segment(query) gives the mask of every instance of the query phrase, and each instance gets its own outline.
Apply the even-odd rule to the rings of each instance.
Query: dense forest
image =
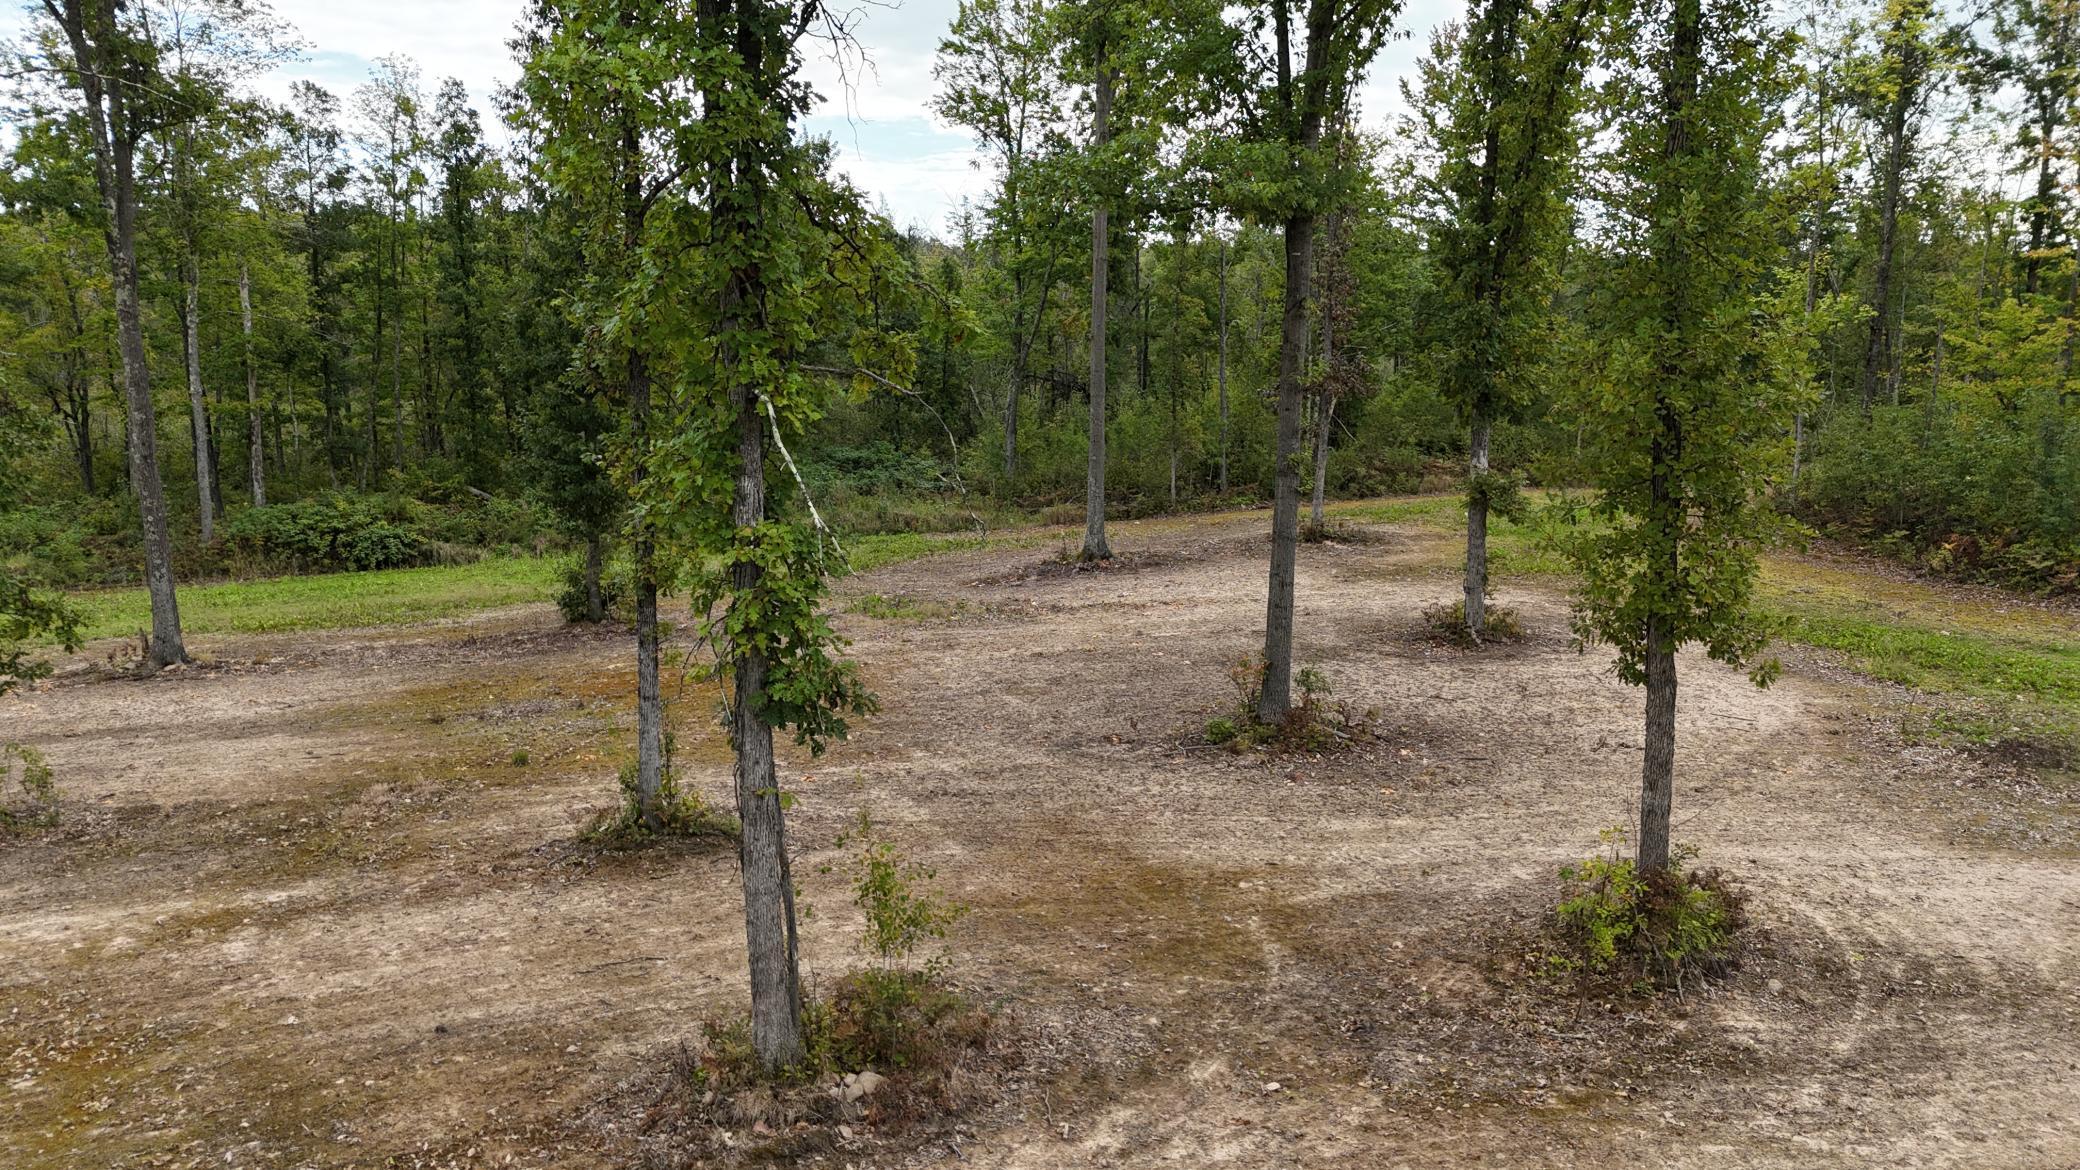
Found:
[[[351,94],[299,83],[286,103],[261,99],[254,80],[298,51],[294,32],[250,4],[129,5],[109,51],[152,82],[98,130],[67,71],[76,51],[54,19],[19,47],[0,205],[6,270],[1,383],[11,456],[0,548],[11,580],[55,588],[142,578],[144,568],[121,349],[95,143],[127,151],[140,355],[176,575],[415,563],[471,547],[626,538],[614,488],[587,480],[630,408],[576,366],[574,207],[542,157],[545,130],[522,88],[502,95],[493,134],[459,82],[426,80],[407,57],[388,58]],[[1196,51],[1176,29],[1082,30],[1072,6],[1010,1],[964,5],[940,52],[938,115],[974,133],[995,183],[942,240],[860,220],[887,265],[859,316],[903,351],[879,381],[840,342],[858,323],[824,322],[800,369],[848,384],[806,423],[796,456],[829,521],[840,528],[958,527],[1083,500],[1093,450],[1102,451],[1104,511],[1117,516],[1269,498],[1273,486],[1289,269],[1275,195],[1236,178],[1252,153],[1214,115],[1221,75],[1162,75],[1165,56]],[[1781,356],[1811,388],[1769,480],[1771,499],[1796,515],[1950,569],[2069,590],[2077,557],[2073,350],[2080,286],[2072,245],[2073,17],[2057,4],[2005,3],[1967,14],[1911,4],[1809,6],[1757,51],[1752,79],[1762,138],[1749,257],[1801,346]],[[1319,495],[1375,494],[1457,482],[1475,430],[1495,475],[1552,487],[1586,482],[1583,399],[1606,377],[1607,306],[1626,245],[1623,144],[1592,133],[1629,98],[1597,57],[1614,16],[1593,7],[1486,11],[1440,30],[1392,125],[1335,93],[1323,113],[1301,364],[1304,483]],[[1103,366],[1089,356],[1092,320],[1104,321]]]

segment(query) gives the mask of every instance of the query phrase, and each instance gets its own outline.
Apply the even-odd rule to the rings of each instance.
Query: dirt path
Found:
[[[1803,660],[1767,693],[1705,661],[1685,658],[1677,834],[1749,881],[1761,941],[1735,981],[1662,1006],[1551,1003],[1510,979],[1561,862],[1594,850],[1598,829],[1626,821],[1638,770],[1639,696],[1565,644],[1562,598],[1516,590],[1532,640],[1470,656],[1426,640],[1419,610],[1450,593],[1432,535],[1379,527],[1379,541],[1304,550],[1299,657],[1330,675],[1339,700],[1378,710],[1384,741],[1323,760],[1235,757],[1185,740],[1232,697],[1224,670],[1254,643],[1264,595],[1260,515],[1125,527],[1120,544],[1146,557],[1132,572],[1041,572],[1034,550],[943,555],[847,581],[844,594],[902,598],[923,619],[842,618],[886,710],[821,762],[791,756],[811,966],[829,974],[856,962],[846,893],[815,864],[863,804],[975,909],[957,940],[961,978],[1005,1007],[1034,1050],[1028,1086],[917,1163],[951,1166],[1860,1166],[2080,1167],[2080,849],[2069,814],[1982,763],[1897,741],[1887,694]],[[563,629],[546,606],[406,630],[207,642],[219,665],[153,681],[77,681],[0,706],[8,734],[44,745],[66,791],[65,826],[0,847],[0,1163],[25,1169],[134,1166],[590,1166],[622,1164],[629,1148],[598,1107],[713,1015],[742,1010],[741,921],[732,855],[707,848],[596,856],[571,844],[582,810],[607,802],[629,726],[630,654],[620,634]],[[679,736],[685,769],[719,800],[728,768],[701,695],[685,696]]]

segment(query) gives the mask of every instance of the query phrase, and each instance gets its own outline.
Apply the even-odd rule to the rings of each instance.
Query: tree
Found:
[[[1758,685],[1771,679],[1774,662],[1754,664],[1768,637],[1751,604],[1760,544],[1774,524],[1766,492],[1783,463],[1783,437],[1805,390],[1798,286],[1773,267],[1786,235],[1762,189],[1763,146],[1776,126],[1785,44],[1760,0],[1723,0],[1706,11],[1702,0],[1651,0],[1624,15],[1613,35],[1611,98],[1617,138],[1605,174],[1612,254],[1595,309],[1600,333],[1577,409],[1583,417],[1585,455],[1597,494],[1592,513],[1607,526],[1587,533],[1572,549],[1582,579],[1574,620],[1577,637],[1614,646],[1620,679],[1647,689],[1638,850],[1642,871],[1668,866],[1676,726],[1676,650],[1693,641],[1722,662],[1751,665]]]
[[[89,130],[102,229],[110,270],[128,418],[131,483],[139,504],[152,623],[143,666],[149,671],[186,660],[171,564],[171,541],[156,446],[156,421],[143,333],[136,254],[136,151],[151,127],[158,90],[159,47],[144,27],[110,0],[43,0],[45,12],[64,38],[65,48],[47,47],[47,66],[79,94]]]
[[[1034,343],[1043,326],[1060,251],[1059,226],[1064,205],[1040,189],[1047,161],[1065,147],[1064,115],[1053,95],[1062,81],[1049,53],[1052,35],[1042,0],[963,0],[941,45],[933,72],[942,87],[933,104],[942,117],[972,130],[999,170],[998,188],[985,210],[991,241],[1010,280],[1010,376],[1003,411],[1003,475],[1008,486],[1017,480],[1019,406],[1028,381]],[[1036,206],[1049,202],[1053,208],[1036,213]]]
[[[1867,418],[1879,387],[1890,380],[1896,327],[1892,295],[1900,213],[1906,179],[1918,138],[1920,122],[1931,96],[1932,71],[1941,49],[1935,42],[1932,0],[1887,0],[1877,59],[1869,64],[1865,99],[1874,107],[1880,123],[1880,142],[1873,159],[1878,169],[1877,233],[1871,294],[1871,316],[1859,381],[1861,411]]]
[[[1283,234],[1285,282],[1278,361],[1273,520],[1264,653],[1265,669],[1256,716],[1265,723],[1282,721],[1291,703],[1293,624],[1299,517],[1300,446],[1317,222],[1324,210],[1337,204],[1339,171],[1323,142],[1325,125],[1337,111],[1350,108],[1352,93],[1389,31],[1400,0],[1358,0],[1345,6],[1332,0],[1258,0],[1195,18],[1200,22],[1217,19],[1221,36],[1187,41],[1194,60],[1177,72],[1202,71],[1224,119],[1201,135],[1196,144],[1201,168],[1212,177],[1218,202],[1239,215],[1279,223]]]
[[[1572,168],[1580,82],[1602,0],[1486,0],[1475,7],[1465,30],[1447,29],[1436,37],[1412,103],[1440,162],[1432,187],[1437,206],[1430,232],[1437,282],[1431,314],[1440,348],[1440,388],[1470,429],[1463,614],[1467,632],[1477,642],[1486,633],[1487,524],[1491,503],[1511,490],[1488,471],[1492,424],[1521,412],[1550,336],[1550,299],[1556,280],[1555,257],[1572,223],[1565,190]]]
[[[761,0],[544,0],[524,44],[522,117],[536,128],[548,185],[570,202],[589,271],[574,308],[591,365],[626,378],[633,435],[617,457],[638,520],[637,543],[655,539],[692,569],[693,606],[724,681],[734,764],[755,1053],[769,1069],[797,1065],[804,1056],[795,906],[772,733],[788,727],[815,753],[873,705],[854,667],[835,658],[839,642],[820,612],[824,534],[774,514],[766,485],[769,452],[788,458],[782,431],[800,431],[819,412],[829,384],[804,360],[840,321],[859,322],[842,344],[850,368],[891,382],[912,360],[903,340],[874,327],[876,299],[891,294],[883,270],[895,261],[885,225],[862,212],[856,195],[828,179],[828,145],[800,140],[795,127],[815,95],[798,76],[803,41],[814,28],[843,39],[820,7]]]

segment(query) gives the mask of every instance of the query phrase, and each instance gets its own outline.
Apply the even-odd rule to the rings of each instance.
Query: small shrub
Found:
[[[1230,665],[1227,675],[1237,695],[1238,703],[1233,716],[1217,716],[1205,725],[1205,737],[1208,743],[1224,744],[1237,753],[1259,745],[1309,752],[1323,752],[1342,744],[1372,739],[1371,720],[1377,712],[1354,713],[1347,704],[1331,701],[1333,686],[1324,672],[1312,667],[1302,667],[1293,674],[1294,699],[1281,722],[1270,726],[1259,721],[1257,714],[1266,668],[1262,654],[1254,652]]]
[[[530,754],[525,748],[515,750],[510,757],[510,764],[515,767],[523,767],[530,763]]]
[[[578,624],[590,621],[583,556],[570,560],[563,568],[555,603],[567,624]],[[603,614],[610,620],[618,616],[631,593],[628,577],[621,563],[610,561],[602,568],[599,584]]]
[[[620,804],[594,813],[579,830],[580,840],[607,848],[635,848],[653,840],[669,838],[734,837],[741,829],[734,818],[708,805],[697,790],[679,788],[671,765],[673,737],[668,731],[665,737],[665,758],[657,799],[659,822],[655,827],[645,824],[638,786],[639,767],[635,760],[625,764],[619,775]]]
[[[1485,630],[1481,639],[1475,640],[1467,628],[1464,599],[1448,604],[1441,603],[1430,606],[1423,611],[1426,622],[1434,635],[1452,645],[1471,649],[1490,642],[1514,642],[1523,640],[1525,632],[1517,612],[1509,607],[1490,605],[1485,610]]]
[[[1298,540],[1302,543],[1358,543],[1366,541],[1369,536],[1363,528],[1346,520],[1330,517],[1318,525],[1310,519],[1302,522],[1298,531]]]
[[[967,912],[965,905],[943,901],[929,889],[937,873],[922,863],[905,860],[895,845],[879,833],[866,812],[861,810],[853,827],[841,834],[834,843],[840,848],[851,846],[857,850],[851,863],[855,904],[863,913],[865,921],[862,944],[882,971],[895,971],[908,962],[920,947],[932,940],[943,940],[952,926]],[[935,973],[944,963],[943,956],[936,956],[924,965],[925,974]]]
[[[1668,867],[1641,874],[1633,859],[1619,855],[1626,833],[1615,828],[1604,833],[1611,853],[1562,867],[1563,893],[1557,909],[1558,920],[1573,954],[1556,958],[1555,966],[1625,981],[1680,988],[1687,975],[1720,975],[1737,960],[1739,933],[1745,923],[1745,896],[1720,870],[1686,871],[1682,865],[1696,856],[1693,849],[1679,848]]]
[[[53,772],[38,749],[23,744],[0,743],[0,828],[41,827],[56,823],[58,816],[58,794]]]
[[[806,1058],[800,1066],[775,1072],[760,1066],[746,1021],[705,1022],[700,1057],[684,1071],[690,1096],[698,1096],[707,1113],[744,1127],[761,1121],[779,1135],[813,1119],[831,1123],[849,1119],[899,1127],[929,1114],[955,1113],[969,1104],[980,1082],[958,1074],[968,1054],[986,1049],[994,1017],[945,982],[946,959],[942,953],[916,963],[920,950],[945,936],[967,910],[932,891],[933,870],[906,859],[863,812],[835,844],[852,852],[844,865],[852,877],[853,899],[865,917],[860,943],[872,963],[837,979],[826,995],[804,1000],[803,1021]],[[887,1084],[873,1096],[855,1099],[841,1092],[842,1077],[870,1072]],[[819,869],[828,874],[839,867],[828,863]]]
[[[283,566],[300,570],[365,570],[404,567],[425,563],[432,555],[431,543],[406,524],[385,515],[377,500],[334,493],[298,502],[243,509],[228,516],[220,532],[228,555],[254,566]]]

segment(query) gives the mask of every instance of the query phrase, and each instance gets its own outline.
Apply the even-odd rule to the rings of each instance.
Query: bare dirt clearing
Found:
[[[832,974],[857,961],[847,892],[815,864],[862,804],[975,909],[955,939],[960,979],[1005,1010],[1029,1051],[1024,1086],[923,1150],[834,1149],[825,1164],[1056,1166],[1730,1166],[2080,1167],[2080,854],[2070,793],[2019,784],[1992,764],[1897,739],[1897,696],[1805,655],[1766,693],[1729,670],[1685,656],[1677,834],[1748,880],[1759,931],[1753,954],[1733,981],[1657,1005],[1560,1002],[1532,992],[1522,970],[1558,864],[1593,851],[1598,829],[1628,820],[1639,768],[1639,695],[1565,645],[1563,599],[1546,589],[1504,587],[1533,636],[1474,655],[1435,645],[1420,610],[1453,592],[1434,533],[1376,525],[1377,541],[1302,549],[1298,660],[1322,668],[1353,707],[1378,709],[1383,741],[1321,760],[1230,755],[1192,742],[1203,720],[1233,700],[1224,671],[1257,642],[1264,592],[1262,514],[1120,526],[1119,543],[1146,558],[1125,572],[1040,573],[1033,548],[952,553],[844,581],[834,609],[871,593],[884,603],[840,618],[886,709],[822,761],[790,754],[809,963]],[[620,632],[564,629],[548,606],[400,630],[197,640],[218,665],[141,683],[80,677],[0,706],[9,734],[45,747],[66,794],[63,826],[0,844],[0,1163],[24,1169],[135,1166],[600,1166],[632,1162],[641,1085],[705,1016],[742,1010],[742,915],[728,846],[596,855],[571,843],[582,809],[606,802],[631,725],[632,653]],[[702,694],[677,706],[681,767],[720,800],[728,762]]]

